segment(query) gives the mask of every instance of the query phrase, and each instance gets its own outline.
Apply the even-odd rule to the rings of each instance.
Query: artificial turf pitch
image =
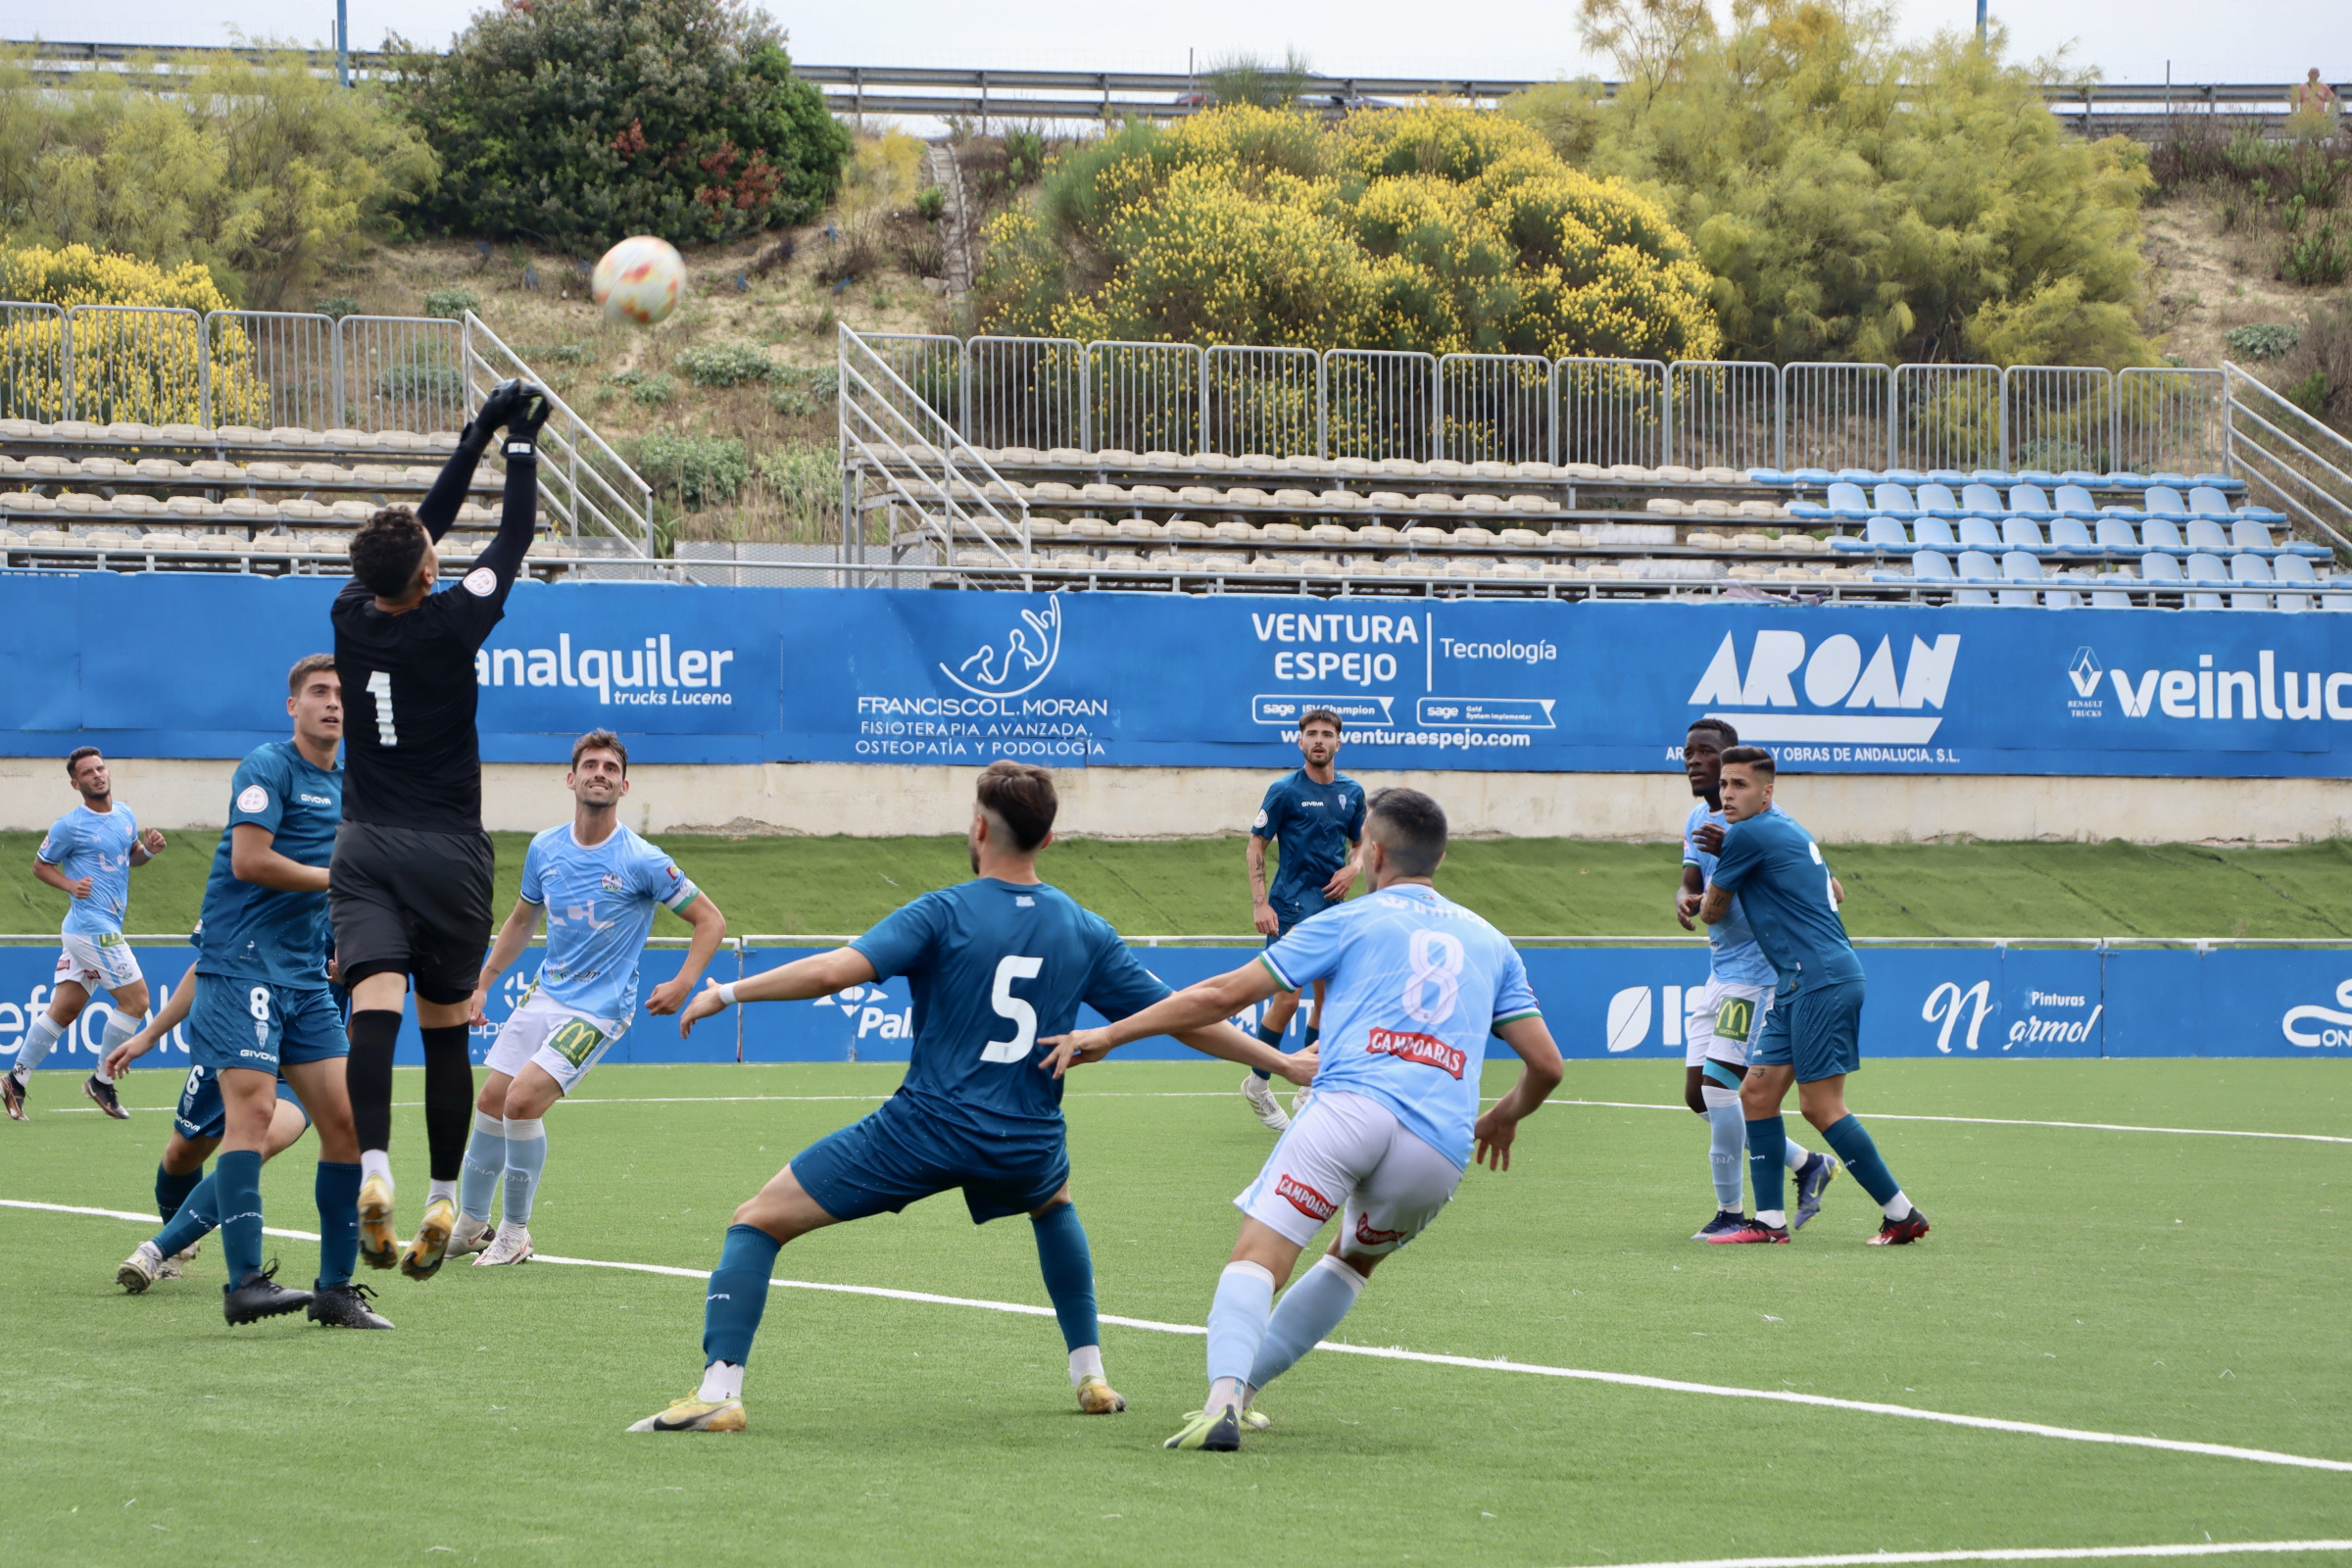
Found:
[[[494,1272],[455,1264],[426,1284],[370,1273],[395,1333],[328,1332],[292,1317],[230,1331],[220,1318],[217,1238],[184,1280],[125,1298],[112,1271],[147,1230],[122,1219],[1,1207],[0,1561],[80,1563],[350,1559],[475,1562],[1599,1564],[1766,1555],[2328,1539],[2352,1534],[2352,1474],[1698,1394],[1327,1352],[1310,1356],[1265,1396],[1276,1427],[1230,1457],[1159,1449],[1202,1393],[1200,1337],[1106,1325],[1104,1355],[1131,1410],[1111,1419],[1077,1414],[1050,1316],[778,1288],[747,1382],[751,1430],[719,1438],[623,1435],[697,1379],[703,1288],[697,1279],[542,1262]],[[2352,1088],[2331,1061],[2160,1060],[2088,1062],[1878,1062],[1855,1081],[1852,1102],[1936,1229],[1911,1249],[1865,1248],[1877,1212],[1848,1180],[1790,1248],[1708,1248],[1685,1240],[1711,1209],[1702,1124],[1677,1105],[1680,1070],[1647,1062],[1573,1063],[1557,1101],[1524,1126],[1511,1172],[1475,1172],[1434,1229],[1383,1268],[1337,1337],[1356,1345],[1772,1390],[2352,1462],[2352,1351],[2344,1332]],[[532,1235],[552,1255],[707,1270],[733,1206],[805,1143],[858,1114],[896,1082],[891,1066],[606,1067],[550,1119],[551,1154]],[[1075,1178],[1105,1314],[1199,1325],[1237,1223],[1229,1203],[1269,1148],[1223,1064],[1111,1064],[1080,1071],[1067,1102]],[[953,1195],[788,1246],[778,1277],[1044,1306],[1031,1239],[1019,1218],[975,1230]],[[65,1073],[40,1074],[29,1124],[0,1124],[0,1199],[144,1211],[176,1075],[150,1070],[127,1081],[128,1124],[87,1111]],[[265,1175],[270,1224],[313,1229],[309,1140]],[[2001,1124],[1999,1118],[2328,1135],[2332,1143]],[[423,1199],[421,1112],[397,1112],[404,1219]],[[272,1237],[289,1281],[308,1282],[315,1246]]]

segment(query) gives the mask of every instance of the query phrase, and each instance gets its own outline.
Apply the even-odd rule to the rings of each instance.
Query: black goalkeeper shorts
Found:
[[[466,1002],[476,986],[491,936],[494,848],[485,832],[456,834],[345,821],[339,825],[330,866],[329,904],[340,984],[351,988],[374,973],[396,972],[412,977],[419,1000],[444,1005]]]

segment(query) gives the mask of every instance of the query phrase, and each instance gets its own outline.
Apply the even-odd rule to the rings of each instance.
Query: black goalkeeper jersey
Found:
[[[535,527],[538,462],[528,442],[509,443],[501,526],[494,540],[460,580],[429,595],[416,608],[394,614],[379,609],[372,591],[355,579],[338,594],[331,611],[336,664],[343,690],[345,744],[343,820],[448,833],[478,833],[481,829],[475,654],[500,620]],[[416,514],[436,543],[450,527],[478,464],[482,445],[467,441],[454,454]]]

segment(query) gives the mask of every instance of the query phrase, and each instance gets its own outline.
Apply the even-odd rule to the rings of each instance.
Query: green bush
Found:
[[[386,108],[375,87],[341,88],[313,74],[305,58],[272,52],[258,64],[224,53],[190,57],[169,72],[149,61],[74,73],[54,84],[36,75],[29,45],[0,46],[0,225],[13,245],[82,245],[138,257],[172,270],[187,261],[202,264],[234,303],[272,310],[308,296],[332,263],[356,253],[369,227],[433,183],[436,162],[422,140]]]
[[[2142,150],[2119,137],[2093,142],[2071,135],[2046,109],[2035,69],[2002,64],[1997,32],[1987,49],[1949,32],[1915,48],[1896,44],[1890,8],[1836,8],[1805,0],[1755,0],[1719,33],[1702,9],[1630,0],[1587,0],[1587,40],[1611,49],[1626,87],[1605,107],[1572,104],[1572,87],[1508,102],[1594,173],[1617,175],[1661,198],[1712,275],[1711,298],[1729,358],[1785,361],[1956,361],[2123,366],[2153,361],[2140,327],[2140,201],[2151,185]]]
[[[443,287],[430,290],[425,294],[422,308],[425,316],[460,320],[468,312],[478,313],[481,303],[478,293],[463,287]]]
[[[746,343],[730,342],[690,346],[677,355],[673,364],[689,382],[705,388],[726,388],[768,377],[776,368],[761,348]]]
[[[839,389],[839,372],[836,367],[827,366],[816,368],[777,367],[770,401],[776,412],[789,416],[808,416],[830,407],[837,401]]]
[[[364,315],[364,308],[358,300],[345,296],[338,296],[315,302],[313,309],[315,314],[326,316],[339,321],[346,317]]]
[[[674,400],[677,390],[675,381],[667,375],[643,375],[628,373],[625,379],[618,377],[613,378],[627,386],[632,401],[642,408],[657,408],[664,406]]]
[[[416,208],[423,222],[442,231],[520,236],[594,250],[632,233],[654,233],[677,243],[717,241],[812,219],[833,196],[851,140],[811,85],[794,76],[782,37],[764,15],[726,0],[564,0],[484,10],[441,56],[393,39],[400,63],[392,96],[445,163],[442,184]]]
[[[2327,286],[2342,282],[2352,270],[2352,240],[2340,239],[2332,222],[2324,222],[2305,232],[2290,234],[2280,264],[2280,274],[2288,280],[2306,286]]]
[[[761,452],[757,463],[758,477],[800,533],[816,538],[838,524],[842,493],[842,482],[837,450],[833,446],[814,443],[795,443]]]
[[[914,197],[913,208],[917,215],[927,222],[936,222],[944,216],[946,195],[943,187],[932,185],[918,191]]]
[[[2293,351],[2300,342],[2301,334],[2297,327],[2283,323],[2255,323],[2231,329],[2225,334],[2225,342],[2232,352],[2252,361],[2267,361],[2281,358]]]
[[[744,442],[737,439],[658,431],[626,444],[625,453],[634,467],[660,496],[694,512],[734,502],[752,473]]]

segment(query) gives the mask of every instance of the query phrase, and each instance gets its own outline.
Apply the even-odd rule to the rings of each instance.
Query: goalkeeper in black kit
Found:
[[[363,1167],[358,1208],[361,1257],[377,1268],[399,1264],[411,1278],[428,1279],[440,1266],[455,1220],[455,1199],[475,1091],[468,1050],[468,1007],[492,927],[493,845],[481,826],[475,654],[499,621],[534,532],[538,484],[536,439],[551,401],[538,386],[508,380],[491,390],[420,507],[382,509],[355,534],[351,547],[353,577],[331,607],[335,659],[345,683],[345,771],[343,812],[330,866],[329,904],[340,974],[352,993],[348,1083]],[[389,1153],[393,1055],[407,988],[413,979],[423,1045],[431,1196],[413,1241],[400,1252]],[[483,453],[503,426],[506,469],[502,518],[496,538],[455,585],[440,586],[436,546],[458,514]]]

